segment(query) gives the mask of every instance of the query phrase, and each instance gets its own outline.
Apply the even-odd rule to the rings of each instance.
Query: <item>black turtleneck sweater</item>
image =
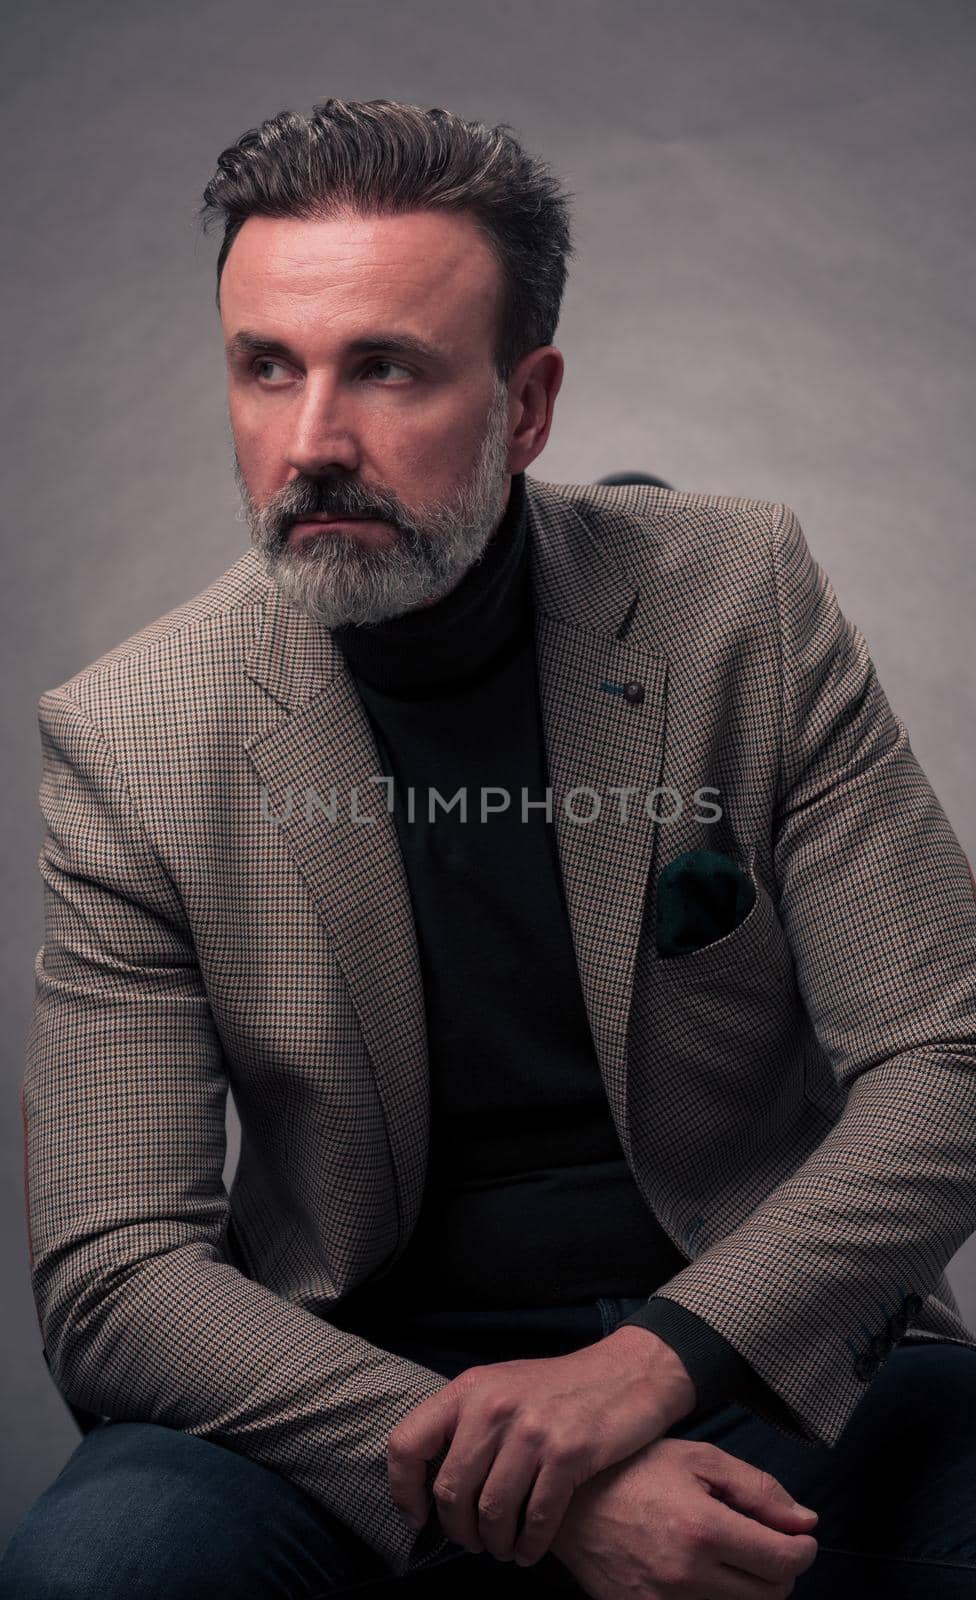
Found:
[[[393,1268],[346,1297],[335,1320],[391,1348],[409,1329],[410,1311],[581,1305],[603,1297],[650,1296],[647,1304],[619,1321],[647,1327],[677,1350],[695,1385],[699,1411],[748,1394],[756,1376],[735,1348],[698,1316],[652,1292],[687,1263],[649,1211],[627,1167],[610,1112],[582,998],[553,827],[541,806],[522,815],[522,789],[541,802],[548,781],[536,674],[525,479],[514,476],[507,510],[484,555],[451,593],[436,603],[375,626],[338,628],[334,633],[369,718],[383,772],[392,779],[393,813],[413,907],[425,996],[431,1095],[430,1153],[423,1207],[406,1251]],[[511,805],[482,817],[483,791],[506,790]],[[460,790],[467,802],[467,821],[450,803]],[[486,806],[501,805],[504,796],[488,792]]]

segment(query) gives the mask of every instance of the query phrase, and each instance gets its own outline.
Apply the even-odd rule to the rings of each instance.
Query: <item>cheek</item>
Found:
[[[447,407],[441,417],[428,412],[421,418],[400,421],[398,425],[377,432],[367,450],[372,453],[379,469],[391,480],[394,475],[403,486],[404,497],[410,494],[419,499],[450,492],[469,475],[480,448],[481,440],[475,429],[468,426],[459,428],[456,416]]]
[[[259,433],[256,416],[251,413],[251,409],[242,399],[232,397],[229,402],[228,411],[231,432],[238,454],[251,453]]]
[[[278,439],[274,420],[266,414],[259,416],[257,409],[243,403],[230,408],[229,418],[236,454],[252,492],[274,469],[274,463],[279,459],[284,441]]]
[[[364,476],[385,484],[407,504],[416,503],[437,494],[450,479],[454,469],[453,452],[436,429],[403,424],[397,427],[385,427],[360,436],[361,463]]]

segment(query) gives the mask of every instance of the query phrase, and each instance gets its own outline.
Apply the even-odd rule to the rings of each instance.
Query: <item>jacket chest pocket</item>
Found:
[[[779,1127],[804,1096],[803,1032],[791,950],[772,898],[749,866],[755,895],[751,908],[739,924],[723,936],[687,953],[666,957],[658,955],[652,941],[638,968],[630,1032],[635,1091],[647,1106],[647,1114],[676,1127],[699,1131],[707,1143],[731,1142],[751,1146]]]
[[[791,966],[786,939],[770,895],[754,871],[754,849],[745,868],[724,857],[706,852],[689,852],[685,859],[692,862],[700,856],[707,860],[726,864],[741,880],[742,888],[750,893],[752,903],[745,916],[731,929],[694,948],[674,954],[654,956],[664,983],[673,979],[693,985],[707,976],[733,969],[742,974],[748,971],[749,964],[766,959],[769,948],[778,946]],[[686,901],[692,902],[685,913],[690,925],[694,927],[696,883],[693,877],[682,892]],[[698,892],[704,905],[709,885],[704,881]],[[659,899],[664,897],[665,872],[659,881],[658,891]]]

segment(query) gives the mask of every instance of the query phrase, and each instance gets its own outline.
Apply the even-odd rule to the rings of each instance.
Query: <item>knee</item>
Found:
[[[176,1529],[164,1530],[151,1523],[128,1522],[124,1528],[113,1520],[99,1522],[67,1543],[62,1543],[63,1525],[59,1520],[55,1532],[41,1514],[29,1515],[15,1531],[0,1561],[0,1600],[124,1600],[131,1600],[135,1593],[147,1600],[198,1600],[202,1593],[220,1600],[242,1593],[223,1564],[215,1568],[209,1552],[184,1545]]]
[[[108,1600],[123,1600],[123,1596],[146,1590],[133,1590],[131,1560],[123,1562],[123,1572],[118,1569],[117,1558],[121,1551],[97,1528],[91,1528],[84,1546],[65,1546],[59,1542],[64,1529],[60,1519],[53,1528],[39,1503],[33,1507],[15,1530],[0,1559],[0,1600],[22,1600],[29,1595],[34,1600],[96,1600],[96,1595]]]
[[[0,1560],[0,1600],[102,1600],[131,1600],[133,1594],[179,1600],[201,1591],[188,1582],[190,1575],[174,1572],[173,1553],[159,1540],[159,1530],[133,1518],[124,1523],[113,1514],[68,1524],[61,1512],[48,1514],[42,1498],[16,1528]]]
[[[193,1473],[192,1440],[151,1424],[115,1424],[86,1436],[60,1474],[18,1524],[0,1560],[0,1600],[131,1600],[134,1594],[166,1600],[192,1600],[204,1593],[215,1598],[239,1593],[231,1570],[242,1552],[222,1547],[219,1498]]]

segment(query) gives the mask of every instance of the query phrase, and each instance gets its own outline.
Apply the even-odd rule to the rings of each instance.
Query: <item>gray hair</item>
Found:
[[[331,98],[313,107],[310,117],[287,109],[249,130],[221,154],[200,206],[204,234],[212,222],[223,222],[224,232],[217,264],[217,307],[224,264],[237,233],[250,215],[321,220],[347,211],[366,217],[432,209],[471,213],[499,265],[502,281],[500,325],[496,331],[494,358],[497,374],[505,383],[524,354],[553,342],[573,246],[570,231],[570,191],[561,189],[548,164],[524,152],[505,122],[493,127],[462,119],[453,112],[379,99],[361,103]]]

